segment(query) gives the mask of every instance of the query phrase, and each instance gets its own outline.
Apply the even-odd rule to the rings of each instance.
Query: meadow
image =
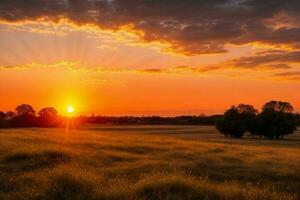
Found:
[[[195,200],[284,200],[300,199],[300,130],[282,140],[269,140],[246,137],[239,139],[225,138],[211,126],[186,126],[164,125],[149,126],[143,125],[136,126],[132,125],[117,126],[103,125],[85,125],[76,129],[68,130],[61,128],[38,128],[4,129],[0,130],[0,199],[7,200],[24,199],[45,200],[99,200],[103,199],[120,200],[174,200],[178,199]]]

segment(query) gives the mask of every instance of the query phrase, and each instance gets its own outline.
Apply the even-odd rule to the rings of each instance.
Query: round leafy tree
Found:
[[[257,126],[260,133],[261,134],[266,137],[271,139],[276,138],[276,139],[283,138],[285,134],[286,135],[291,134],[296,130],[296,121],[295,116],[293,113],[293,107],[290,103],[286,102],[276,101],[272,101],[267,103],[263,106],[262,111],[259,115],[258,118]]]
[[[241,104],[237,106],[233,106],[228,110],[226,111],[222,117],[216,120],[216,128],[223,134],[227,137],[228,136],[234,137],[237,138],[241,138],[244,134],[247,131],[251,131],[251,129],[255,120],[255,117],[257,112],[254,108],[254,107],[250,105]]]

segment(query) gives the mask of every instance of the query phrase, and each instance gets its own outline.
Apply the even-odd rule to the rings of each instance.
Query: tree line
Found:
[[[251,105],[241,104],[237,106],[233,106],[224,113],[224,115],[216,120],[215,125],[218,130],[227,137],[242,138],[248,131],[251,135],[273,139],[282,139],[286,135],[294,133],[297,128],[297,122],[300,116],[293,113],[294,109],[292,105],[288,102],[276,101],[271,101],[263,105],[261,112],[259,112]]]
[[[72,117],[72,123],[75,124],[89,123],[102,124],[134,124],[141,124],[158,125],[163,124],[186,125],[214,125],[216,119],[220,117],[220,115],[216,115],[180,116],[172,117],[150,116],[143,116],[139,117],[135,116],[122,116],[118,117],[102,116],[93,116],[82,116]],[[44,108],[37,112],[34,109],[31,105],[27,104],[23,104],[16,107],[15,111],[11,111],[5,112],[0,111],[0,128],[21,127],[56,127],[65,126],[67,118],[59,115],[58,111],[53,107],[48,107]]]
[[[104,116],[81,116],[72,118],[72,123],[76,125],[83,123],[110,124],[130,124],[134,125],[141,124],[147,124],[156,125],[163,124],[186,125],[215,125],[218,130],[227,137],[242,138],[248,131],[251,135],[256,136],[270,138],[282,138],[286,135],[291,134],[296,130],[296,126],[300,124],[300,114],[293,114],[294,108],[289,102],[272,101],[265,104],[260,113],[252,105],[241,104],[237,106],[233,106],[222,115],[213,115],[183,116],[170,117],[150,116],[135,117],[135,116],[110,117]],[[16,107],[15,111],[1,112],[0,110],[0,128],[21,127],[61,127],[65,126],[67,122],[67,118],[59,115],[57,110],[53,107],[44,108],[37,112],[34,109],[31,105],[23,104]]]
[[[196,116],[180,116],[172,117],[150,116],[143,116],[139,117],[135,116],[122,116],[118,117],[100,116],[83,116],[79,117],[79,121],[83,123],[107,124],[121,124],[119,125],[125,124],[156,125],[169,125],[167,124],[174,125],[213,125],[215,124],[215,120],[221,116],[222,115],[198,115]]]
[[[34,109],[31,105],[26,104],[22,104],[22,105],[17,106],[14,112],[12,111],[4,112],[0,111],[0,128],[19,127],[57,127],[61,125],[62,119],[58,114],[57,110],[53,107],[48,107],[41,109],[37,114]]]

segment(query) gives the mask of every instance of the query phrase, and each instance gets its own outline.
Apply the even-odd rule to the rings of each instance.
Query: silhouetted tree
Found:
[[[0,111],[0,120],[5,120],[6,116],[6,114],[4,112]]]
[[[56,109],[52,107],[46,107],[48,108],[44,108],[39,111],[38,114],[41,118],[47,119],[56,118],[58,115],[58,113]]]
[[[265,104],[262,109],[262,112],[259,114],[257,122],[258,132],[264,136],[271,139],[276,138],[276,139],[283,138],[285,134],[286,135],[291,134],[296,130],[296,118],[294,114],[292,113],[294,109],[293,108],[293,107],[290,103],[286,102],[276,101],[272,101]]]
[[[39,122],[40,126],[45,126],[47,127],[52,126],[56,126],[58,122],[58,113],[56,109],[52,107],[42,108],[38,113],[39,117]]]
[[[249,115],[255,115],[258,111],[251,105],[244,104],[240,104],[235,108],[237,109],[239,113]]]
[[[256,125],[257,119],[257,115],[258,111],[251,105],[243,104],[239,104],[237,107],[238,111],[240,114],[241,120],[244,124],[245,127],[246,125],[246,131],[250,132],[253,135],[257,133],[257,129]]]
[[[10,124],[14,127],[30,127],[37,126],[37,119],[35,116],[35,112],[32,106],[31,106],[27,104],[24,104],[17,106],[16,110],[17,116],[13,117],[10,121]]]
[[[216,120],[216,128],[223,134],[227,137],[228,136],[234,137],[237,138],[241,138],[244,134],[247,131],[251,131],[251,128],[254,126],[255,118],[257,112],[258,111],[254,109],[254,107],[250,105],[241,104],[237,106],[233,106],[228,110],[224,113],[223,117],[220,118]]]
[[[298,113],[296,114],[295,115],[296,121],[296,125],[299,126],[300,126],[300,114]]]
[[[35,115],[35,111],[34,111],[33,107],[27,104],[23,104],[18,106],[17,105],[16,111],[18,116],[25,116],[25,115],[29,116],[33,116]]]
[[[292,113],[294,110],[293,106],[289,103],[288,102],[276,101],[271,101],[267,103],[263,106],[262,110],[271,110],[279,112]]]
[[[5,121],[6,117],[6,114],[4,112],[0,111],[0,128],[2,128],[6,126],[6,119]]]
[[[6,118],[8,119],[12,119],[15,115],[15,113],[11,111],[7,111],[9,112],[6,112]]]

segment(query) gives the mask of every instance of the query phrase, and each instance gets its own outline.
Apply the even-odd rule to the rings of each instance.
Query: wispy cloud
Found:
[[[300,71],[293,71],[291,72],[287,72],[277,73],[273,74],[273,77],[280,80],[293,81],[300,81]]]
[[[255,73],[256,68],[250,68],[253,73],[248,70],[248,66],[240,66],[238,71],[236,70],[237,66],[233,68],[221,63],[220,65],[202,66],[197,67],[191,66],[178,66],[163,68],[159,67],[147,68],[133,68],[115,67],[93,66],[87,66],[83,65],[78,62],[64,61],[57,62],[45,64],[43,63],[33,63],[21,65],[16,65],[0,66],[0,70],[26,70],[42,68],[43,69],[56,69],[69,70],[70,72],[83,73],[87,73],[87,78],[90,77],[88,74],[95,78],[88,78],[88,82],[107,82],[107,78],[97,77],[98,75],[105,74],[107,75],[112,74],[127,74],[150,75],[204,75],[213,76],[220,75],[225,77],[234,78],[259,79],[280,80],[293,81],[300,80],[300,72],[296,71],[285,71],[291,68],[284,66],[278,66],[272,65],[275,67],[266,69],[265,72],[269,72],[259,75]],[[281,71],[277,73],[268,73],[271,71]],[[242,69],[247,69],[246,71],[240,70]],[[258,55],[265,55],[263,53]]]
[[[57,68],[57,67],[73,69],[74,68],[79,65],[78,64],[77,62],[64,61],[61,61],[52,63],[45,64],[41,63],[33,63],[17,65],[8,65],[0,66],[0,70],[25,70],[35,68]]]

